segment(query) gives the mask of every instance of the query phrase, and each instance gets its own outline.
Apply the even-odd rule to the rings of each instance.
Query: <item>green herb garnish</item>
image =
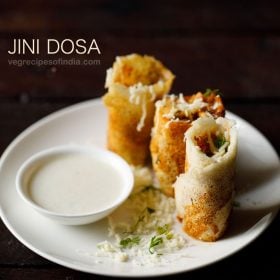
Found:
[[[122,248],[129,248],[133,246],[134,245],[138,245],[140,241],[141,240],[139,236],[136,236],[136,237],[123,239],[120,242],[120,244]]]
[[[173,234],[169,232],[169,233],[166,234],[167,241],[168,240],[169,240],[173,238]]]
[[[165,235],[167,240],[169,240],[173,238],[173,233],[170,232],[170,225],[168,224],[163,225],[165,226],[158,226],[156,230],[158,234],[158,236],[153,236],[150,242],[149,251],[152,255],[155,251],[155,247],[160,244],[162,244],[164,240],[163,239],[162,235]]]
[[[219,90],[220,89],[213,89],[207,88],[203,94],[206,98],[207,97],[211,95],[212,93],[216,94],[216,95],[220,93]]]
[[[159,226],[158,228],[157,226],[157,233],[161,235],[162,234],[168,234],[170,229],[170,225],[169,224],[165,224],[163,227]]]
[[[149,252],[152,254],[154,254],[155,250],[155,247],[158,246],[158,245],[163,243],[163,241],[162,237],[157,236],[153,236],[151,239],[149,248]]]
[[[214,141],[214,144],[217,149],[221,148],[227,141],[226,140],[224,136],[217,136]]]

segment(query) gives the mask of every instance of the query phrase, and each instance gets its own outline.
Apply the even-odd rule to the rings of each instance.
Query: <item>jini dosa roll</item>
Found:
[[[186,172],[178,177],[174,185],[176,205],[178,217],[182,219],[184,232],[197,239],[205,241],[214,241],[221,237],[226,230],[229,218],[231,212],[234,193],[234,181],[235,165],[237,150],[237,132],[233,126],[233,122],[224,118],[219,118],[215,120],[210,117],[203,117],[193,122],[192,127],[185,133],[186,145],[186,164],[187,168]]]
[[[203,94],[200,92],[196,94],[188,96],[181,94],[179,96],[171,95],[165,97],[156,103],[156,110],[150,148],[151,152],[153,168],[155,172],[158,187],[166,194],[173,197],[173,189],[172,185],[175,181],[177,176],[185,171],[185,161],[186,151],[184,138],[184,134],[191,125],[193,121],[202,116],[207,115],[211,115],[215,118],[224,116],[225,112],[221,97],[217,94],[215,90],[208,90]]]
[[[133,165],[144,165],[150,157],[149,147],[151,131],[155,109],[155,101],[161,98],[170,91],[174,76],[161,62],[150,56],[135,54],[117,57],[112,67],[107,72],[106,82],[105,86],[108,90],[103,99],[109,114],[107,140],[108,149],[112,150],[121,156],[129,163]]]

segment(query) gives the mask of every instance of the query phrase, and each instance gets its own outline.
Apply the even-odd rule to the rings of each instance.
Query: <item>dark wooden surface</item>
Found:
[[[101,96],[104,92],[105,71],[112,63],[114,56],[134,52],[151,54],[162,60],[176,75],[173,91],[190,93],[207,87],[218,88],[222,91],[227,109],[237,114],[257,127],[271,142],[279,155],[280,149],[279,119],[280,115],[280,5],[278,1],[191,1],[161,1],[152,5],[152,1],[86,1],[35,1],[27,0],[22,4],[18,1],[1,1],[0,9],[0,153],[2,153],[9,143],[24,129],[45,115],[76,102]],[[8,52],[13,38],[39,38],[43,40],[47,38],[96,39],[102,52],[99,58],[102,64],[94,66],[57,66],[53,68],[49,66],[26,66],[22,67],[8,66]],[[238,253],[222,261],[199,270],[179,275],[179,278],[198,279],[202,278],[242,277],[246,272],[252,275],[277,275],[280,264],[279,253],[280,220],[279,214],[270,227],[256,240]],[[0,221],[0,279],[100,279],[104,277],[82,273],[65,268],[43,259],[22,245]],[[77,58],[86,59],[90,57],[74,55],[62,58]],[[40,59],[49,59],[45,53],[35,56]]]

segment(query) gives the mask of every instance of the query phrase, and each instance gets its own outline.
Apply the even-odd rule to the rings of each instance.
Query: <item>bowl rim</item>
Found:
[[[54,146],[40,151],[34,154],[29,157],[22,163],[17,172],[15,181],[16,183],[16,188],[17,192],[22,199],[33,208],[39,212],[46,215],[51,216],[58,218],[66,218],[70,219],[79,218],[84,218],[88,217],[102,214],[106,212],[114,209],[124,202],[129,196],[132,192],[134,183],[134,178],[133,173],[128,163],[122,158],[117,154],[103,148],[92,145],[69,144],[65,145]],[[30,169],[49,157],[51,157],[62,154],[70,154],[73,153],[87,154],[88,155],[93,154],[98,155],[98,162],[100,159],[104,162],[103,158],[108,158],[118,162],[117,166],[110,164],[121,176],[124,180],[125,187],[123,187],[123,190],[120,196],[116,197],[113,203],[106,207],[101,209],[101,210],[78,214],[69,214],[61,213],[49,210],[39,205],[30,198],[26,191],[24,191],[25,186],[23,182],[25,177]]]

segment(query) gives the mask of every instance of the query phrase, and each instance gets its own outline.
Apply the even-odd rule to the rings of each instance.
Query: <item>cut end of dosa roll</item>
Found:
[[[211,91],[206,94],[199,92],[193,95],[185,96],[181,93],[179,96],[171,95],[166,96],[161,100],[156,103],[156,109],[153,132],[150,147],[153,166],[155,173],[158,187],[166,194],[170,196],[174,196],[174,191],[172,186],[178,176],[185,171],[185,159],[186,151],[184,137],[185,132],[191,127],[193,121],[202,116],[209,115],[213,116],[215,118],[224,116],[225,112],[221,98],[215,91]]]
[[[145,55],[132,54],[130,55],[117,57],[112,67],[107,72],[106,82],[105,87],[109,89],[103,98],[104,103],[108,109],[109,115],[108,123],[107,144],[108,148],[123,157],[129,163],[135,165],[144,165],[150,157],[149,147],[151,131],[155,109],[155,101],[162,98],[170,89],[175,76],[157,60],[153,57]]]
[[[233,122],[227,119],[223,118],[214,119],[210,117],[203,117],[193,122],[192,127],[185,133],[187,155],[186,159],[187,171],[178,177],[174,185],[177,214],[179,218],[183,220],[183,228],[186,233],[195,238],[204,241],[214,241],[220,238],[226,230],[232,208],[232,204],[234,193],[234,183],[235,165],[237,150],[237,133]]]

